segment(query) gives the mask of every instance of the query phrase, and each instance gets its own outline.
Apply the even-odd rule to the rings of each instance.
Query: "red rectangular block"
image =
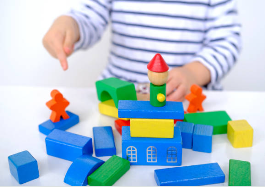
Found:
[[[122,135],[122,127],[125,126],[130,126],[130,120],[126,121],[126,120],[117,119],[116,121],[115,119],[115,126],[118,132]]]

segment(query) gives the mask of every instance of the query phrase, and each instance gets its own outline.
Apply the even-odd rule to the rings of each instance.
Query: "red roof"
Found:
[[[149,63],[147,66],[148,70],[152,71],[153,72],[164,72],[168,71],[169,68],[162,56],[158,53],[158,55],[157,53]]]

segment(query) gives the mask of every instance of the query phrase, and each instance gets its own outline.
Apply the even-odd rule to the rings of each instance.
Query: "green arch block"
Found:
[[[101,102],[103,102],[107,100],[113,99],[115,104],[116,108],[118,108],[118,104],[119,100],[137,100],[136,92],[134,84],[129,82],[125,81],[112,77],[107,79],[101,80],[96,82],[96,86],[98,98]]]

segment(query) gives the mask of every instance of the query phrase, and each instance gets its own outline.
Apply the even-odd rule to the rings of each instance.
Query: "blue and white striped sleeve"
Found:
[[[111,2],[110,0],[80,0],[76,7],[72,8],[70,12],[66,14],[66,15],[70,16],[75,19],[78,24],[80,32],[80,37],[79,41],[75,44],[75,50],[82,49],[87,49],[98,41],[99,41],[107,26],[108,25],[110,12]]]
[[[207,85],[208,89],[212,89],[216,83],[218,84],[223,77],[227,74],[237,61],[241,48],[241,26],[238,19],[238,14],[235,0],[210,0],[210,3],[208,11],[208,15],[206,19],[206,29],[205,34],[204,45],[202,49],[196,54],[192,61],[199,61],[203,64],[210,70],[211,74],[211,82]]]

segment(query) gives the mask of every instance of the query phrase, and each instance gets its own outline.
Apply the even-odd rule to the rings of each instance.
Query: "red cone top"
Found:
[[[148,70],[152,71],[153,72],[158,72],[160,73],[168,71],[169,68],[162,56],[158,53],[158,55],[157,53],[149,63],[147,66]]]

